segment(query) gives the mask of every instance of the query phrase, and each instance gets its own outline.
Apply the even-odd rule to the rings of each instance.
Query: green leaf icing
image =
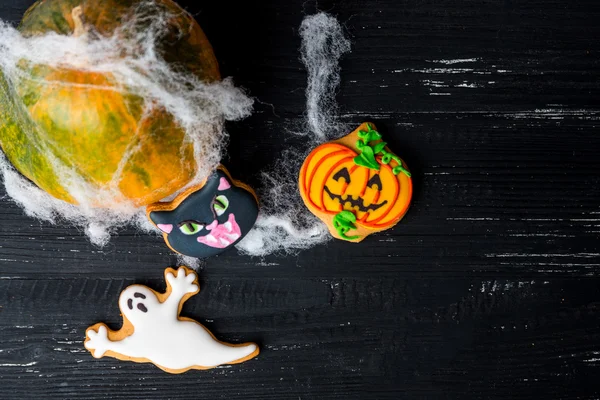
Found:
[[[376,154],[382,152],[387,144],[386,142],[379,142],[381,143],[377,143],[373,148],[373,152]]]
[[[356,216],[350,211],[342,211],[336,215],[333,219],[333,225],[337,232],[340,237],[345,240],[352,240],[357,239],[361,236],[347,236],[346,233],[351,230],[356,228],[355,221],[356,223]]]
[[[383,139],[380,133],[373,129],[372,125],[367,124],[368,131],[358,131],[358,135],[359,139],[356,144],[357,149],[361,152],[358,156],[353,159],[354,163],[360,166],[375,170],[379,170],[380,166],[375,156],[381,155],[381,163],[387,165],[393,160],[397,162],[398,165],[392,169],[394,174],[404,173],[406,176],[411,177],[411,173],[403,167],[401,158],[389,152],[385,148],[387,143],[382,141],[372,146],[370,143],[373,141],[377,141]]]
[[[364,145],[361,152],[358,156],[354,158],[354,163],[358,165],[366,167],[371,169],[378,170],[380,168],[379,164],[375,158],[375,155],[372,148],[368,145]]]

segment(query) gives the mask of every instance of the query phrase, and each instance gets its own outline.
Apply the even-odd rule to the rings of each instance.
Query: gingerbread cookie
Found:
[[[253,226],[258,216],[258,202],[255,194],[250,187],[232,178],[224,167],[220,166],[217,170],[202,183],[183,192],[172,201],[155,203],[147,207],[146,212],[152,223],[162,231],[165,242],[172,250],[185,255],[200,258],[212,256],[220,253],[231,247],[245,236]]]
[[[168,373],[182,373],[192,369],[210,369],[219,365],[240,363],[259,355],[259,348],[255,343],[231,344],[218,341],[211,332],[195,320],[179,316],[184,302],[199,291],[196,272],[185,267],[177,269],[167,268],[164,273],[167,289],[165,293],[159,293],[143,285],[131,285],[122,292],[119,299],[119,304],[123,317],[123,327],[117,331],[112,331],[103,323],[96,324],[87,329],[84,345],[96,358],[107,356],[123,360],[143,363],[150,362]]]
[[[360,242],[369,234],[390,228],[400,221],[407,211],[412,197],[412,184],[411,175],[404,162],[389,149],[373,123],[363,123],[357,129],[341,139],[320,145],[311,152],[302,165],[299,177],[299,188],[303,201],[310,211],[327,224],[332,235],[336,238],[353,242]]]

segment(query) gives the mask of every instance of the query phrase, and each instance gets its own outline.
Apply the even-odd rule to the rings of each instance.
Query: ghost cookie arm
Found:
[[[192,293],[196,294],[199,290],[199,287],[196,282],[197,277],[196,273],[183,267],[180,267],[175,274],[169,270],[165,275],[168,286],[168,292],[170,292],[168,298],[163,303],[163,305],[169,313],[173,313],[177,316],[179,309],[180,302],[184,298],[186,294]]]
[[[131,346],[127,337],[119,341],[113,341],[108,338],[108,329],[106,325],[102,324],[89,328],[86,332],[86,339],[84,345],[92,354],[96,358],[100,358],[104,356],[106,352],[110,351],[116,353],[126,356],[133,357],[138,357],[135,353],[135,349]]]

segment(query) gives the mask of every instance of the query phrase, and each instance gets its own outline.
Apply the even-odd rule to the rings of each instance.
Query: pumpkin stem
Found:
[[[71,14],[73,21],[74,25],[73,36],[78,37],[84,35],[89,30],[84,26],[83,19],[83,10],[81,5],[73,8]]]

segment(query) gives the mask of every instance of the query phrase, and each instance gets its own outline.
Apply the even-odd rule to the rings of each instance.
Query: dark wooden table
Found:
[[[162,270],[177,261],[159,239],[124,229],[104,250],[91,246],[81,232],[62,224],[54,226],[29,218],[7,198],[1,199],[0,250],[0,399],[67,399],[118,398],[143,399],[383,399],[420,398],[589,399],[600,397],[600,160],[600,3],[596,0],[457,0],[303,1],[221,1],[181,3],[198,18],[214,46],[224,72],[260,100],[253,117],[229,126],[232,136],[227,163],[234,175],[256,185],[260,171],[269,167],[279,152],[297,141],[285,131],[299,127],[305,111],[306,72],[300,61],[298,27],[303,17],[319,8],[340,17],[353,43],[353,52],[342,60],[342,84],[338,97],[344,122],[374,121],[414,172],[415,193],[412,207],[404,221],[391,231],[370,237],[359,246],[336,241],[294,255],[252,258],[231,252],[209,260],[201,271],[202,292],[185,305],[184,314],[202,321],[224,341],[253,340],[261,344],[262,354],[245,364],[172,376],[150,365],[93,358],[82,346],[85,328],[100,320],[119,327],[118,295],[125,286],[137,281],[162,290]],[[0,18],[17,24],[31,0],[1,0]]]

